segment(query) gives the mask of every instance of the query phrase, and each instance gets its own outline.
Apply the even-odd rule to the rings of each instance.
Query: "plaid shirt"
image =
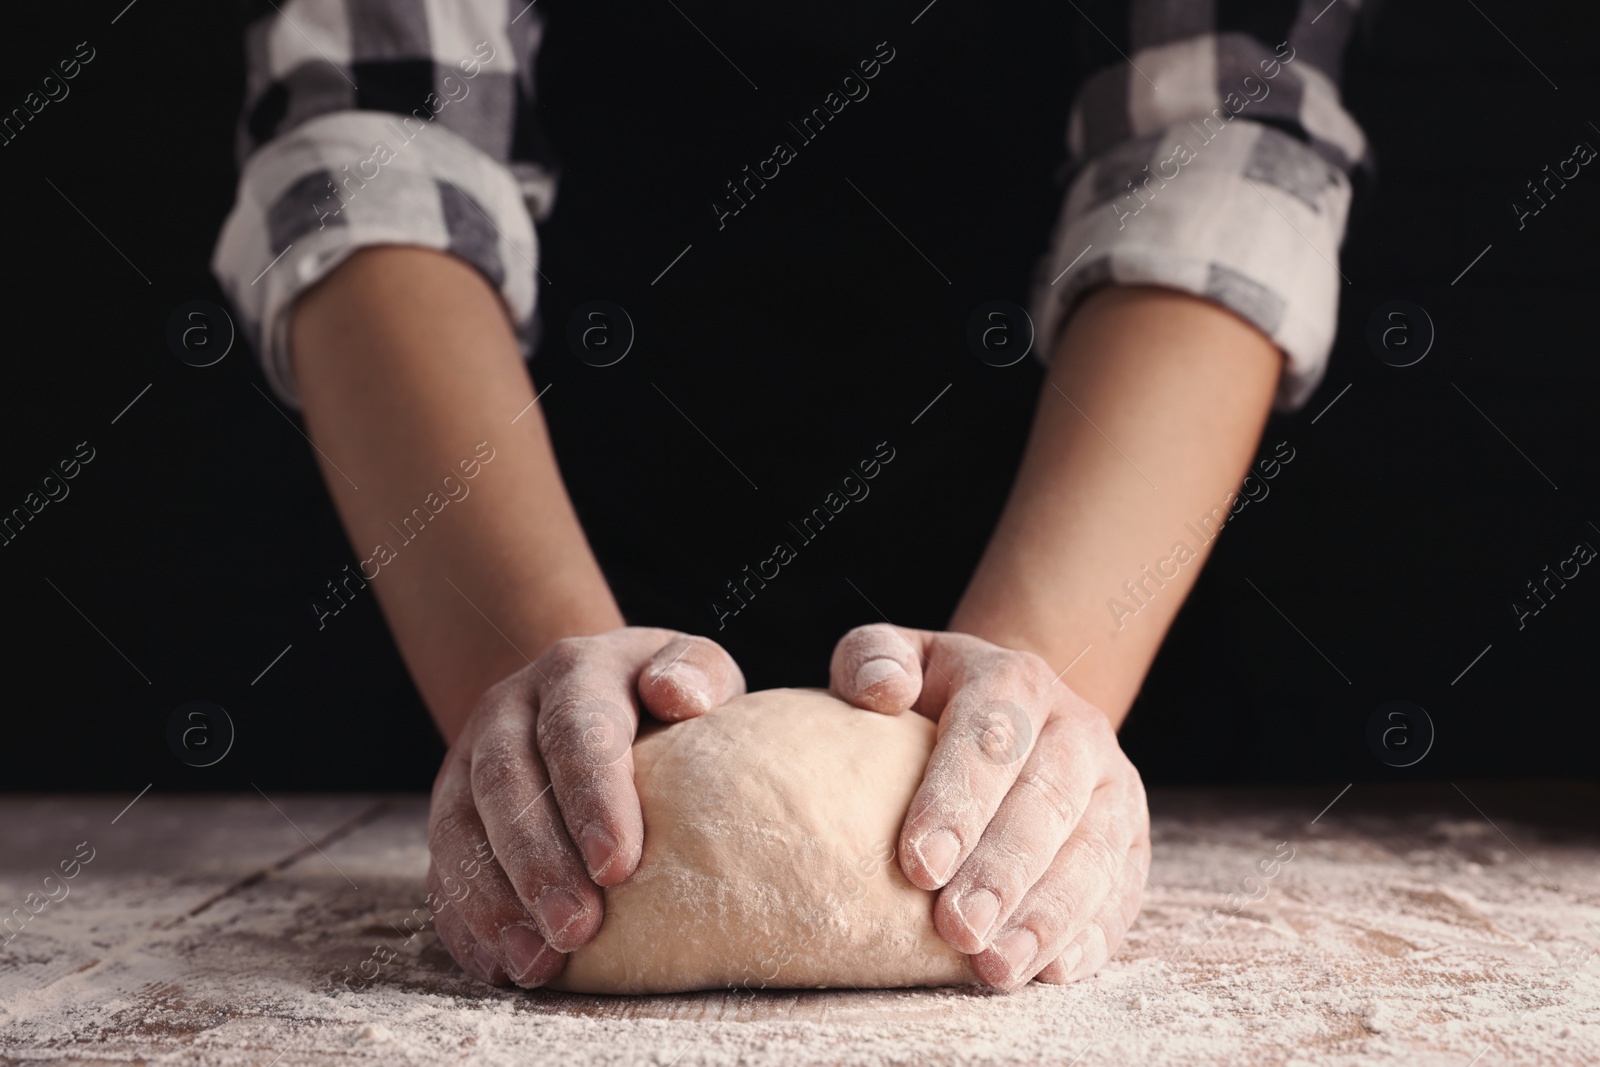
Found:
[[[1351,174],[1369,163],[1365,137],[1341,105],[1337,77],[1359,0],[1083,0],[1077,51],[1082,71],[1066,132],[1068,190],[1048,253],[1039,266],[1031,302],[1041,356],[1048,359],[1070,310],[1089,290],[1107,283],[1157,284],[1214,300],[1261,328],[1287,355],[1278,402],[1287,409],[1302,404],[1319,383],[1335,333],[1341,244],[1351,197]],[[556,186],[534,123],[533,65],[543,25],[531,5],[503,0],[287,0],[262,7],[246,29],[247,93],[238,139],[242,171],[236,203],[219,236],[212,265],[281,398],[299,403],[286,351],[288,312],[296,297],[364,245],[404,243],[452,252],[473,264],[498,287],[527,348],[534,334],[538,246],[533,224],[550,210]]]

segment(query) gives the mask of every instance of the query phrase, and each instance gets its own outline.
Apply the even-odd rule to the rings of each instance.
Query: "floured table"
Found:
[[[1152,793],[1155,856],[1144,909],[1121,952],[1097,977],[1069,987],[1033,986],[1009,997],[972,990],[712,993],[613,999],[486,988],[460,974],[432,934],[403,924],[424,897],[426,798],[249,794],[223,797],[109,797],[0,798],[0,908],[15,935],[0,948],[0,1063],[483,1064],[1203,1064],[1597,1064],[1600,1054],[1600,791],[1593,787],[1434,787],[1174,792]],[[64,861],[74,877],[44,882]]]

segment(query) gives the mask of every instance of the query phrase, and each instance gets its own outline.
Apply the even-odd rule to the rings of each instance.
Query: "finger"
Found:
[[[1093,975],[1114,955],[1137,914],[1142,901],[1149,856],[1149,844],[1145,842],[1130,849],[1121,885],[1113,892],[1085,930],[1078,934],[1051,967],[1059,966],[1060,977],[1045,978],[1041,971],[1040,980],[1069,982]]]
[[[536,727],[537,747],[552,786],[552,793],[571,841],[576,843],[590,878],[603,887],[617,884],[633,874],[643,850],[643,825],[640,804],[634,782],[631,748],[638,713],[633,692],[639,665],[650,653],[626,642],[579,639],[559,641],[543,659],[549,681],[541,686]]]
[[[735,661],[719,644],[704,637],[678,635],[656,651],[639,675],[638,689],[641,703],[657,719],[674,722],[700,715],[745,692],[745,679]]]
[[[1092,744],[1087,744],[1068,719],[1058,716],[1047,721],[1031,754],[974,849],[938,897],[934,911],[935,928],[952,947],[969,955],[986,948],[991,932],[1003,926],[1070,837],[1091,798],[1098,775]]]
[[[431,863],[427,882],[430,897],[443,904],[441,910],[434,915],[435,930],[442,944],[466,974],[478,980],[497,986],[510,985],[510,980],[493,954],[481,947],[468,928],[459,910],[452,906],[457,902],[446,895],[435,867]]]
[[[482,721],[470,750],[472,799],[499,865],[534,922],[541,939],[559,952],[570,952],[594,937],[603,918],[603,898],[587,871],[563,821],[545,769],[534,750],[534,715],[528,691],[496,686],[476,710]]]
[[[1066,982],[1066,973],[1062,966],[1060,957],[1048,964],[1035,975],[1034,980],[1045,984],[1062,984]]]
[[[472,804],[470,772],[465,756],[451,753],[441,771],[430,808],[429,851],[439,875],[440,887],[462,918],[476,946],[492,956],[509,978],[523,986],[540,985],[559,972],[566,958],[548,946],[496,859],[482,822]]]
[[[902,868],[911,882],[929,891],[944,886],[973,849],[1021,770],[1051,707],[1049,670],[1037,656],[1000,649],[964,635],[938,635],[930,648],[929,665],[949,678],[950,696],[938,718],[939,735],[921,784],[912,801],[901,831]]]
[[[920,645],[895,626],[884,623],[860,626],[846,633],[835,646],[830,666],[830,687],[842,699],[861,708],[892,714],[910,709],[922,690],[922,656]]]
[[[1046,964],[1058,957],[1098,914],[1115,887],[1122,883],[1132,832],[1130,822],[1121,815],[1120,799],[1093,797],[1083,818],[1044,874],[1029,891],[987,949],[971,957],[974,970],[982,980],[1000,990],[1016,989],[1042,970]]]

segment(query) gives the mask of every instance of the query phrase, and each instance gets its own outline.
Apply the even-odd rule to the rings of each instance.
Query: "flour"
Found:
[[[363,992],[327,991],[326,975],[364,952],[414,905],[426,864],[426,798],[414,798],[324,850],[362,889],[353,892],[314,851],[185,919],[185,883],[166,865],[123,877],[121,895],[94,897],[92,885],[27,932],[37,952],[57,960],[20,989],[18,963],[6,956],[0,978],[0,1058],[23,1063],[136,1060],[257,1067],[315,1064],[742,1064],[1049,1064],[1244,1065],[1343,1067],[1387,1062],[1452,1067],[1513,1063],[1589,1065],[1600,1055],[1600,848],[1495,817],[1528,862],[1492,830],[1483,836],[1427,816],[1355,815],[1361,785],[1330,814],[1306,828],[1326,799],[1206,801],[1206,794],[1153,794],[1155,853],[1145,907],[1117,958],[1092,979],[1067,987],[1033,985],[1011,996],[966,990],[713,993],[620,999],[488,989],[459,974],[430,932],[419,935]],[[1210,914],[1278,842],[1288,839],[1297,850],[1263,899],[1246,904],[1214,937],[1182,955],[1187,926]],[[6,858],[0,888],[23,884],[28,873]],[[95,866],[103,887],[114,859],[109,843]]]

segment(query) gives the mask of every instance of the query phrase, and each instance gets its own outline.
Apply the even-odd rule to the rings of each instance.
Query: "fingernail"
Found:
[[[547,941],[553,944],[561,941],[561,935],[585,910],[582,901],[570,891],[552,886],[544,890],[535,903],[535,908]]]
[[[1063,951],[1060,961],[1061,967],[1064,974],[1069,978],[1082,961],[1083,957],[1083,948],[1077,944],[1073,944]]]
[[[526,924],[517,924],[505,928],[502,934],[502,947],[507,959],[509,976],[519,983],[532,971],[547,947],[543,938],[531,927]]]
[[[614,838],[598,823],[591,823],[581,832],[579,844],[591,877],[598,877],[608,867],[616,852],[617,844]]]
[[[939,885],[943,885],[953,873],[960,850],[960,842],[955,834],[947,830],[938,830],[923,837],[916,846],[916,850],[925,867]]]
[[[971,933],[982,943],[986,943],[987,936],[998,916],[1000,903],[996,894],[986,888],[965,893],[956,904],[956,911]]]
[[[1037,953],[1039,944],[1036,936],[1027,927],[1020,927],[1001,935],[991,947],[1005,960],[1013,979],[1022,975]]]
[[[677,661],[670,664],[656,675],[659,680],[668,682],[678,689],[682,698],[698,707],[709,707],[711,696],[711,688],[709,676],[699,667],[681,661]]]
[[[855,691],[858,695],[875,685],[896,676],[907,677],[906,673],[899,663],[893,659],[880,657],[868,660],[859,667],[854,680]]]
[[[472,952],[470,961],[463,963],[463,970],[473,977],[484,982],[493,983],[492,975],[498,965],[498,961],[494,957],[482,944],[475,944]]]

